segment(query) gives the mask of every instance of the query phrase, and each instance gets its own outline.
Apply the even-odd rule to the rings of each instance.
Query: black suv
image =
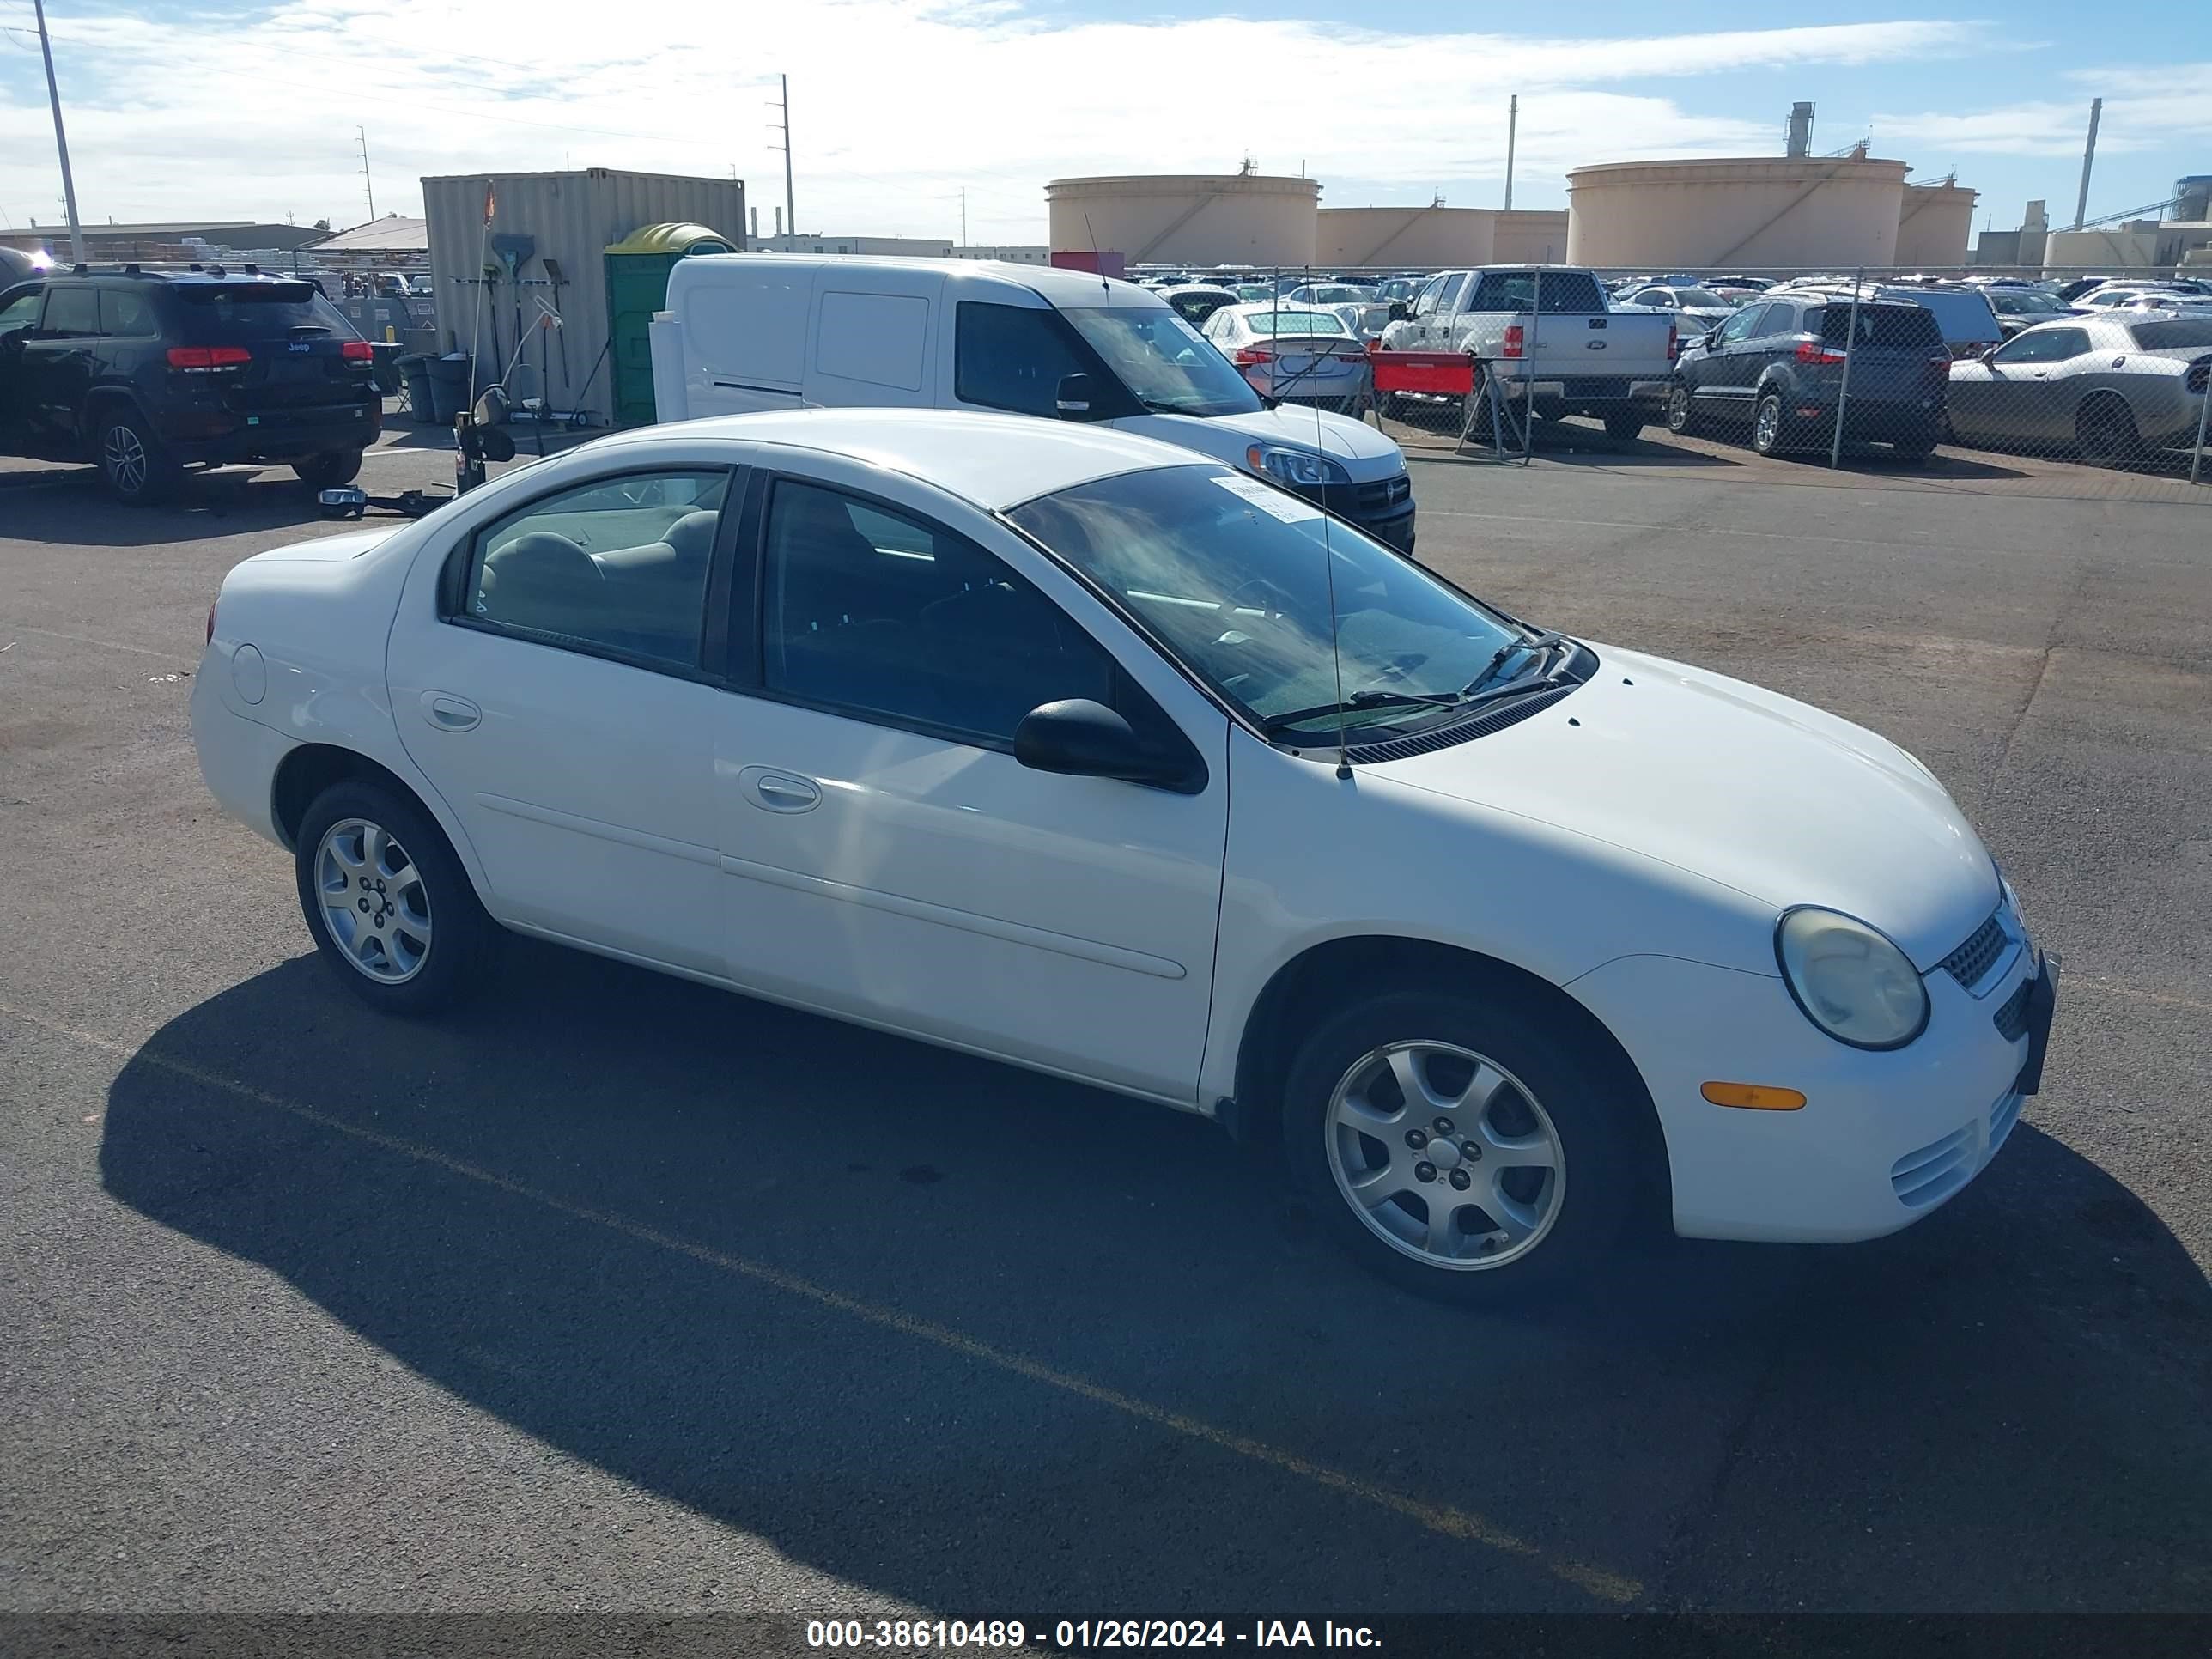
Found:
[[[0,289],[0,453],[98,464],[107,483],[126,502],[158,500],[189,464],[288,463],[308,485],[324,489],[352,480],[382,420],[370,346],[310,282],[214,267],[161,275],[126,266],[117,271],[58,270]]]
[[[1832,444],[1839,399],[1844,406],[1844,441],[1887,442],[1900,457],[1924,460],[1940,441],[1952,356],[1934,313],[1910,302],[1863,301],[1857,306],[1855,338],[1850,298],[1812,292],[1751,300],[1717,329],[1683,347],[1669,392],[1667,422],[1669,431],[1685,434],[1708,422],[1748,426],[1753,447],[1764,455]]]

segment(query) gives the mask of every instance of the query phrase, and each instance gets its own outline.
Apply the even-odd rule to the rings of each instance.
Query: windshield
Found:
[[[195,340],[224,341],[283,338],[297,331],[313,331],[347,339],[356,338],[356,331],[345,316],[307,283],[255,282],[228,284],[177,283],[169,290],[182,304],[187,337]]]
[[[1243,321],[1255,335],[1284,337],[1316,335],[1337,337],[1346,332],[1341,319],[1333,313],[1307,310],[1256,310],[1244,313]]]
[[[1443,712],[1426,706],[1378,702],[1337,714],[1339,673],[1330,644],[1330,562],[1333,568],[1344,699],[1366,693],[1454,696],[1484,672],[1501,649],[1525,637],[1508,619],[1443,586],[1414,566],[1303,500],[1243,474],[1199,465],[1124,474],[1048,495],[1012,510],[1012,521],[1122,604],[1194,672],[1259,723],[1304,710],[1328,709],[1285,729],[1321,736],[1344,724],[1358,727],[1429,723]]]
[[[1683,288],[1674,290],[1680,306],[1687,307],[1714,309],[1730,309],[1730,301],[1720,295],[1705,288]]]
[[[1991,292],[1986,296],[1997,312],[2006,314],[2062,314],[2069,308],[2052,296],[2037,293]]]
[[[1255,392],[1217,348],[1170,307],[1062,307],[1062,314],[1148,410],[1206,417],[1255,412],[1263,407]]]

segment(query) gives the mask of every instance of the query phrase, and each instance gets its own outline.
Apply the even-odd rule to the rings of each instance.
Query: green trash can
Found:
[[[653,394],[649,330],[653,313],[665,307],[669,271],[680,258],[694,253],[727,253],[738,251],[729,240],[710,228],[693,223],[665,223],[645,227],[604,250],[609,303],[611,384],[616,427],[649,425],[658,417]]]

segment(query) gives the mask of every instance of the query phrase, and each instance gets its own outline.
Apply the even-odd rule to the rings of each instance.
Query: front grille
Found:
[[[2024,979],[1992,1016],[1992,1024],[2007,1042],[2017,1041],[2026,1034],[2029,1020],[2029,1006],[2037,981],[2033,977]]]
[[[1450,723],[1442,728],[1410,737],[1351,745],[1346,751],[1350,760],[1369,763],[1407,758],[1486,737],[1541,712],[1577,689],[1572,685],[1562,685],[1508,701],[1494,709],[1475,718]]]
[[[1411,483],[1408,475],[1401,474],[1389,479],[1357,485],[1357,506],[1363,514],[1378,514],[1403,504],[1411,496]]]
[[[1986,976],[2003,951],[2008,939],[1999,913],[1993,913],[1966,941],[1940,963],[1962,987],[1971,989]]]
[[[2002,1145],[2017,1122],[2023,1103],[2022,1095],[2016,1089],[2008,1092],[1991,1110],[1988,1146],[1992,1154]]]

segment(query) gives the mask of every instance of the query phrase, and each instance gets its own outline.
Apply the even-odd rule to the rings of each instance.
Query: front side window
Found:
[[[981,747],[1008,750],[1021,719],[1042,703],[1073,697],[1114,703],[1116,678],[1111,659],[1085,631],[1000,561],[964,537],[887,507],[816,485],[783,479],[770,499],[763,568],[763,683],[767,690],[862,718],[923,729]]]
[[[37,321],[43,290],[34,289],[18,295],[0,306],[0,337],[29,330]]]
[[[2065,361],[2087,352],[2089,347],[2087,331],[2078,328],[2042,327],[2025,331],[1998,350],[1992,361],[2005,365]]]
[[[1257,412],[1262,406],[1256,393],[1223,355],[1170,307],[1066,307],[1060,313],[1146,411],[1206,417]]]
[[[1736,313],[1720,328],[1719,339],[1723,344],[1753,337],[1761,331],[1761,318],[1773,307],[1753,307]]]
[[[478,533],[471,547],[463,605],[467,619],[548,645],[630,659],[647,666],[696,671],[700,665],[708,571],[730,475],[725,471],[625,474],[566,490],[519,508]]]
[[[957,307],[955,358],[955,397],[964,404],[1056,419],[1059,386],[1066,375],[1089,372],[1091,367],[1057,312],[1049,309],[963,301]]]
[[[1412,308],[1412,314],[1417,317],[1430,314],[1436,309],[1437,299],[1446,278],[1440,276],[1432,279],[1422,288],[1414,301]]]
[[[1524,636],[1507,620],[1445,587],[1410,563],[1299,498],[1218,466],[1203,464],[1128,473],[1066,489],[1012,509],[1012,520],[1121,605],[1194,673],[1259,724],[1326,708],[1281,728],[1316,735],[1337,729],[1338,649],[1350,726],[1425,724],[1443,711],[1387,701],[1395,694],[1456,694],[1481,675],[1501,647]],[[1336,627],[1331,629],[1331,568]]]

